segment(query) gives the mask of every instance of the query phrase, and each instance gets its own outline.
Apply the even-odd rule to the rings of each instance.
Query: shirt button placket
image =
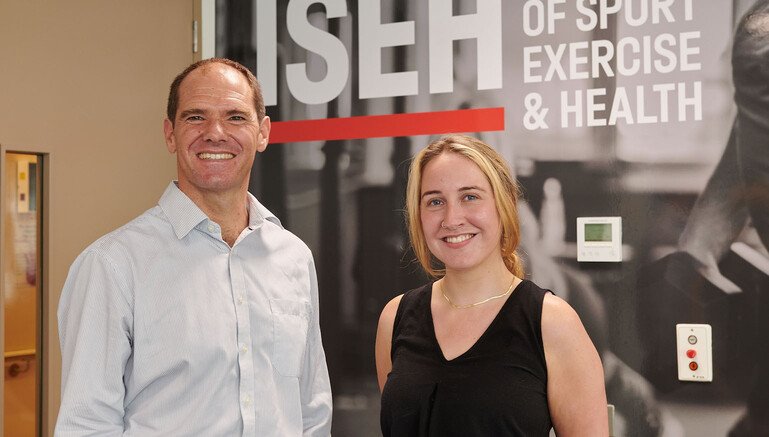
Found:
[[[249,352],[249,347],[251,340],[250,316],[247,305],[245,305],[245,287],[243,281],[243,264],[237,255],[236,247],[230,250],[229,263],[230,282],[232,295],[236,304],[234,309],[237,322],[236,326],[238,350],[239,383],[241,398],[241,413],[243,421],[244,435],[255,435],[255,425],[256,418],[253,403],[255,386],[253,375],[254,370],[253,356]]]

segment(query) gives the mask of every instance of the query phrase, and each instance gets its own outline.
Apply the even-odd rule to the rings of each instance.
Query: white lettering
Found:
[[[599,0],[599,25],[600,29],[607,29],[609,16],[615,14],[621,10],[622,6],[622,0]],[[613,2],[613,6],[609,6],[609,1]]]
[[[656,24],[660,22],[660,13],[664,14],[667,22],[675,22],[674,17],[670,9],[670,7],[675,0],[657,0],[653,2],[652,12],[652,16],[653,22]]]
[[[669,112],[668,108],[669,100],[669,93],[675,89],[675,84],[669,83],[664,84],[657,84],[652,87],[653,90],[659,94],[660,102],[660,122],[669,122]]]
[[[640,26],[644,24],[648,19],[648,0],[640,0],[641,5],[638,18],[633,16],[633,12],[632,1],[628,6],[626,10],[625,17],[627,24],[634,27]]]
[[[306,104],[319,104],[329,102],[338,96],[345,87],[349,74],[349,60],[345,46],[334,36],[311,25],[307,18],[307,10],[313,3],[323,3],[326,10],[327,18],[335,18],[347,16],[347,8],[345,0],[293,0],[288,3],[287,12],[287,29],[293,40],[302,47],[322,57],[326,65],[326,77],[318,82],[310,80],[307,74],[307,63],[286,64],[286,79],[288,87],[294,97],[299,101]]]
[[[641,84],[636,87],[636,108],[637,120],[636,120],[638,124],[648,124],[657,122],[657,116],[651,116],[646,114],[645,105],[645,98],[641,98],[638,96],[644,96],[644,88]]]
[[[590,7],[585,5],[585,2],[587,2],[591,5],[595,5],[596,0],[579,0],[576,5],[578,11],[583,17],[576,20],[576,24],[578,29],[584,32],[592,31],[597,24],[598,17],[595,11]]]
[[[579,55],[578,50],[585,50],[589,47],[587,41],[582,42],[576,42],[569,45],[569,54],[571,61],[569,62],[570,66],[570,79],[585,79],[589,78],[589,72],[585,70],[579,71],[579,66],[588,64],[588,56],[584,55]]]
[[[578,91],[574,93],[574,104],[569,104],[569,91],[561,91],[561,102],[560,106],[561,110],[561,127],[565,128],[569,127],[569,114],[573,115],[574,119],[574,127],[583,127],[582,106],[582,93]]]
[[[676,46],[676,41],[672,34],[663,34],[656,37],[654,41],[654,49],[657,54],[661,55],[662,59],[655,60],[654,65],[656,71],[662,73],[669,73],[675,70],[677,64],[677,60],[674,52],[665,47],[667,46],[665,45]],[[665,60],[669,61],[666,63],[663,61]]]
[[[697,71],[701,69],[701,64],[698,62],[690,62],[690,56],[699,54],[700,52],[699,46],[695,45],[690,48],[690,40],[700,38],[700,31],[694,31],[692,32],[683,32],[680,36],[680,71]]]
[[[265,0],[256,2],[257,60],[257,76],[261,86],[265,106],[277,105],[277,13],[276,0]]]
[[[528,36],[538,36],[543,32],[545,20],[544,17],[544,5],[541,0],[528,0],[524,3],[522,13],[524,33]],[[532,22],[536,22],[536,27],[532,27]],[[532,20],[532,15],[536,17]]]
[[[596,118],[596,113],[604,111],[606,107],[604,103],[597,103],[595,99],[599,96],[606,96],[606,88],[597,88],[595,89],[587,89],[586,95],[587,126],[591,127],[602,126],[606,126],[606,119],[600,118]]]
[[[557,73],[560,80],[567,80],[567,75],[561,64],[561,58],[565,52],[566,46],[565,44],[560,44],[558,47],[557,52],[553,52],[552,47],[548,45],[545,46],[545,51],[548,57],[549,61],[549,67],[545,77],[545,81],[549,81],[552,80],[553,74]]]
[[[640,69],[641,61],[635,56],[630,56],[625,53],[625,48],[629,46],[633,54],[638,54],[640,51],[640,45],[637,39],[632,37],[623,37],[618,41],[616,50],[617,54],[617,70],[620,75],[627,76],[635,75]],[[631,65],[627,67],[626,60],[627,58],[631,59]]]
[[[665,123],[672,121],[685,122],[690,120],[689,113],[694,121],[702,121],[702,83],[698,81],[690,84],[685,82],[658,84],[652,86],[650,91],[644,85],[639,85],[634,88],[616,87],[608,109],[606,104],[609,99],[606,88],[600,88],[561,92],[561,128],[583,127],[583,112],[587,118],[586,126],[603,126],[623,123],[627,125],[636,124]],[[651,108],[657,110],[656,115],[648,112],[647,97],[651,102]],[[671,108],[676,115],[675,120],[670,119]],[[675,100],[674,106],[669,108],[672,96]],[[608,110],[608,118],[601,117]]]
[[[613,77],[614,75],[613,71],[610,65],[610,61],[614,58],[614,47],[610,41],[606,40],[598,40],[593,42],[592,47],[592,77],[599,77],[600,73],[600,69],[603,69],[606,77]]]
[[[565,18],[565,13],[561,11],[556,11],[556,5],[563,4],[565,3],[565,0],[548,0],[548,34],[555,34],[555,24],[556,20],[561,20]]]
[[[694,112],[694,120],[698,121],[702,120],[702,99],[701,84],[700,80],[693,83],[693,94],[689,97],[686,96],[686,84],[682,82],[678,84],[677,88],[678,94],[678,107],[679,121],[687,121],[687,107],[691,107]]]
[[[627,124],[633,124],[634,120],[628,97],[624,87],[618,87],[615,91],[608,122],[609,125],[615,125],[618,119],[623,118]]]
[[[382,97],[416,95],[418,91],[418,73],[414,71],[387,73],[382,73],[382,48],[407,45],[413,45],[415,41],[415,27],[413,21],[382,24],[381,19],[381,6],[379,0],[359,0],[358,4],[359,16],[359,95],[360,99]]]
[[[457,16],[452,16],[452,3],[441,0],[429,0],[429,75],[430,93],[453,92],[453,44],[454,40],[476,39],[478,90],[497,89],[502,87],[502,25],[501,0],[477,0],[476,7],[477,13]]]
[[[563,81],[602,77],[614,77],[615,71],[623,76],[631,76],[640,72],[647,74],[654,72],[666,74],[676,71],[695,71],[701,69],[701,63],[697,61],[700,49],[694,41],[700,37],[700,31],[677,34],[664,33],[654,36],[645,35],[640,39],[633,37],[623,37],[615,44],[608,40],[597,40],[563,43],[556,45],[528,46],[524,48],[524,77],[526,83],[556,80]],[[544,71],[544,77],[538,75]]]
[[[524,47],[523,51],[524,55],[523,65],[524,69],[524,83],[535,83],[543,81],[541,75],[536,75],[532,74],[532,70],[541,67],[542,63],[541,61],[532,59],[532,55],[541,53],[542,49],[542,46],[533,46],[531,47]]]

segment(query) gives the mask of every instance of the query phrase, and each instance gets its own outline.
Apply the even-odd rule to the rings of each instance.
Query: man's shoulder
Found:
[[[307,257],[312,257],[312,252],[306,243],[299,237],[292,232],[282,227],[281,225],[267,219],[265,219],[262,225],[262,234],[266,240],[274,242],[271,246],[290,250]]]
[[[286,244],[298,249],[305,251],[309,254],[310,250],[303,240],[290,231],[284,228],[279,218],[274,214],[253,195],[249,192],[248,196],[249,200],[249,214],[255,214],[259,217],[260,229],[263,236],[268,239],[274,239],[279,240],[282,244]]]
[[[100,237],[86,248],[83,252],[97,252],[109,255],[115,255],[129,251],[133,251],[138,248],[147,247],[151,247],[158,244],[158,239],[169,227],[168,223],[163,217],[162,212],[157,205],[127,223]]]

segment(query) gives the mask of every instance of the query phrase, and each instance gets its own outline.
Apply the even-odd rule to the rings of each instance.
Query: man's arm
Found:
[[[718,266],[719,261],[746,225],[748,218],[748,211],[745,201],[745,188],[740,177],[740,167],[737,154],[739,131],[739,126],[735,122],[723,154],[714,171],[691,211],[678,242],[679,249],[689,253],[701,264],[695,267],[709,281],[722,287],[731,288],[737,287],[730,280],[722,275]]]
[[[132,303],[125,292],[127,284],[107,259],[92,249],[80,255],[71,268],[60,298],[58,313],[59,331],[62,355],[62,399],[55,432],[55,436],[122,436],[124,429],[124,404],[125,388],[123,380],[126,363],[131,355]]]
[[[749,212],[744,201],[745,197],[744,186],[740,178],[740,169],[737,152],[738,125],[734,124],[728,142],[721,158],[703,191],[698,198],[688,218],[678,243],[679,248],[688,252],[707,267],[717,271],[717,263],[746,224]]]
[[[332,398],[327,366],[321,339],[319,323],[318,289],[316,272],[314,262],[310,258],[309,265],[309,276],[311,295],[312,310],[308,332],[307,345],[300,382],[304,436],[313,436],[322,437],[330,436],[332,413]]]

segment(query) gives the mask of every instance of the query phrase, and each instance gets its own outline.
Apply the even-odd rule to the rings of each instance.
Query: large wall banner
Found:
[[[404,221],[406,170],[414,153],[442,134],[457,132],[477,136],[501,152],[514,171],[525,193],[519,206],[526,277],[568,301],[579,314],[602,358],[608,401],[616,407],[615,436],[769,436],[769,323],[769,72],[769,1],[713,0],[221,0],[217,2],[216,54],[248,65],[260,80],[273,128],[269,149],[256,159],[250,190],[311,248],[319,268],[322,329],[334,394],[334,436],[379,436],[379,392],[374,364],[374,341],[380,310],[394,296],[428,282],[411,252]],[[713,382],[683,382],[677,378],[676,327],[680,323],[710,324],[713,338]],[[622,217],[622,262],[577,262],[577,217]]]

